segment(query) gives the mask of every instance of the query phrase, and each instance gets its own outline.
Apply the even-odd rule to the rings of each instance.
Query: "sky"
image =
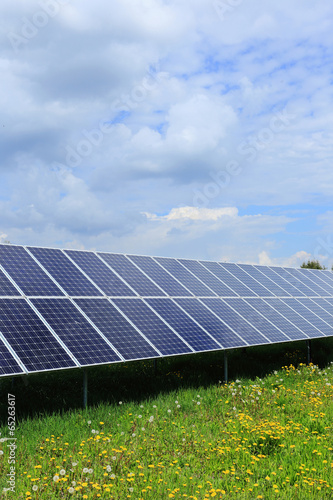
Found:
[[[298,267],[303,262],[313,258],[330,267],[333,263],[333,57],[333,4],[324,0],[279,0],[83,0],[0,0],[0,242],[31,245]]]

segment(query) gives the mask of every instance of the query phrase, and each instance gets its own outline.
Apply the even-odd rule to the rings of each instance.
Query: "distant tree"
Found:
[[[326,269],[326,267],[320,264],[321,263],[317,260],[313,259],[314,260],[308,260],[307,262],[303,262],[301,265],[301,268],[315,269],[319,269],[321,270]],[[332,269],[333,271],[333,267],[332,265]]]

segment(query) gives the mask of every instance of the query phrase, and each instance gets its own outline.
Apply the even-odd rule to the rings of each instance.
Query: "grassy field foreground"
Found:
[[[218,383],[200,388],[181,388],[148,400],[103,404],[85,411],[78,409],[62,414],[24,419],[16,428],[15,492],[5,492],[9,463],[8,430],[3,427],[0,456],[1,498],[30,499],[147,499],[190,498],[199,500],[207,498],[254,499],[332,499],[333,492],[333,364],[321,369],[313,365],[307,366],[302,364],[296,368],[292,365],[255,380],[239,379],[228,384]]]

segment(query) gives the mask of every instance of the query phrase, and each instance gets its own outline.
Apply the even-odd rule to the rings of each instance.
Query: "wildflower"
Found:
[[[150,416],[149,421],[149,422],[153,422],[154,418],[154,416]]]
[[[201,404],[199,400],[197,403],[197,405],[200,405]]]
[[[111,476],[111,479],[115,479],[115,474],[111,474],[110,478]]]
[[[87,421],[87,424],[90,425],[91,424],[91,420]]]
[[[93,469],[91,467],[88,471],[89,474],[92,474],[93,473]]]
[[[60,478],[58,477],[60,476],[56,475],[53,477],[53,481],[58,482]]]
[[[106,468],[107,472],[111,472],[112,469],[110,465],[107,465]]]
[[[72,466],[75,467],[77,464],[77,462],[72,462]]]
[[[115,461],[117,458],[116,456],[113,456],[112,459],[113,460]]]
[[[76,490],[72,487],[69,487],[68,490],[69,493],[73,494],[75,491]]]
[[[37,491],[38,490],[38,486],[37,485],[33,485],[32,489],[34,490],[32,491]]]
[[[132,437],[135,437],[137,435],[134,433],[132,433]]]
[[[84,474],[88,473],[88,468],[84,468],[83,471]]]
[[[138,418],[141,419],[142,417],[142,415],[138,415]]]
[[[119,401],[119,405],[122,405],[122,401]]]

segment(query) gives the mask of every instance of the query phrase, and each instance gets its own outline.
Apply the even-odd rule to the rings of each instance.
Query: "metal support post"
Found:
[[[228,357],[226,349],[224,352],[224,382],[227,383],[228,383]]]
[[[305,342],[307,342],[307,364],[309,365],[312,361],[312,357],[311,340],[309,339]]]
[[[83,408],[85,409],[87,408],[88,390],[88,376],[87,371],[85,368],[83,371]]]

